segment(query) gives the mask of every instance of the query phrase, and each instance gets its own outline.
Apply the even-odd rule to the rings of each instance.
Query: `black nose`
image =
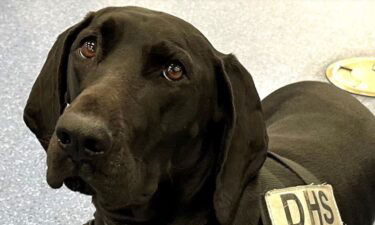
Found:
[[[58,122],[56,129],[56,134],[60,145],[67,153],[71,155],[74,160],[78,161],[84,159],[90,159],[93,157],[98,156],[103,154],[111,147],[112,139],[109,131],[107,127],[103,121],[97,118],[78,114],[74,113],[66,113],[61,116]]]

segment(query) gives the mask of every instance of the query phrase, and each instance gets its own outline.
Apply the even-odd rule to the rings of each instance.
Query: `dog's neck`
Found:
[[[181,199],[181,187],[175,187],[170,184],[161,184],[160,190],[155,195],[149,204],[140,207],[123,210],[118,210],[115,212],[110,212],[105,209],[92,198],[97,210],[95,217],[95,225],[176,225],[204,225],[213,224],[214,216],[214,212],[207,209],[213,209],[212,203],[213,189],[212,181],[213,183],[214,181],[213,177],[202,177],[204,185],[198,184],[196,185],[201,187],[196,189],[194,194],[188,198]],[[133,222],[133,219],[141,222]],[[129,219],[129,215],[134,218]]]
[[[120,210],[113,212],[109,212],[99,204],[93,196],[93,202],[97,209],[95,221],[102,220],[95,223],[97,225],[129,225],[133,224],[146,225],[202,225],[214,224],[215,218],[213,210],[209,211],[208,209],[213,209],[213,196],[215,184],[215,176],[216,160],[213,145],[202,144],[202,148],[206,148],[201,156],[194,167],[187,175],[179,177],[173,178],[173,181],[166,181],[159,184],[158,190],[154,195],[150,202],[143,206],[132,209]],[[143,222],[135,223],[128,219],[130,214],[135,219]]]

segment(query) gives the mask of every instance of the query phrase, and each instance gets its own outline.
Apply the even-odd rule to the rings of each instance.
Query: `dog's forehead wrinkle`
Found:
[[[125,25],[121,27],[125,33],[128,32],[133,32],[132,29],[136,29],[149,36],[158,37],[164,36],[164,38],[170,37],[172,36],[175,40],[188,38],[192,35],[202,35],[199,30],[195,28],[189,23],[181,19],[169,14],[161,12],[151,10],[139,7],[111,7],[98,11],[96,16],[94,20],[99,24],[111,19],[112,18],[116,18],[116,22]],[[126,27],[129,27],[128,31]]]

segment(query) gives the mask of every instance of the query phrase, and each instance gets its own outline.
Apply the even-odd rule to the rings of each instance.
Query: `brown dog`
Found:
[[[47,182],[53,188],[59,188],[64,184],[70,189],[91,195],[96,208],[95,225],[131,224],[176,225],[231,224],[242,225],[268,223],[261,219],[261,196],[270,189],[299,185],[307,183],[298,173],[266,153],[272,151],[301,165],[323,182],[327,182],[334,187],[336,199],[343,221],[350,225],[371,225],[375,214],[375,117],[353,97],[327,84],[315,82],[303,82],[287,86],[268,96],[261,104],[251,76],[233,55],[225,55],[215,50],[203,35],[191,25],[182,20],[167,14],[136,7],[106,8],[90,14],[82,21],[61,34],[54,45],[41,72],[34,85],[25,109],[24,120],[47,152]]]

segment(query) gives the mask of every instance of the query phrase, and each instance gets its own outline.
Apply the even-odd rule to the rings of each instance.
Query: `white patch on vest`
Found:
[[[269,215],[273,225],[343,225],[333,192],[332,186],[324,184],[325,185],[309,185],[292,187],[281,189],[277,189],[269,191],[265,194],[265,198]]]

